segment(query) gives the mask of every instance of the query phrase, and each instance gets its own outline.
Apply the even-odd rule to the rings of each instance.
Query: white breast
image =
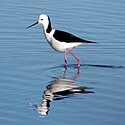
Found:
[[[44,33],[46,38],[49,43],[52,42],[52,38],[55,31],[54,29],[49,33],[48,34],[44,28]]]
[[[53,37],[53,35],[55,31],[55,29],[51,29],[53,30],[49,33],[46,32],[46,30],[44,30],[44,33],[47,40],[50,45],[53,49],[57,51],[64,52],[65,51],[64,47],[63,42],[60,42]]]
[[[45,36],[48,42],[53,49],[57,51],[62,52],[66,51],[67,48],[71,48],[70,49],[83,43],[70,43],[62,42],[61,40],[61,42],[57,40],[53,37],[53,35],[55,31],[55,29],[51,29],[53,30],[49,33],[46,33],[46,31],[44,32],[45,34]]]

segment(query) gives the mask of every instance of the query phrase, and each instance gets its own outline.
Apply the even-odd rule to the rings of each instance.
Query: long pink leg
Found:
[[[78,68],[80,68],[80,60],[75,56],[71,50],[67,48],[67,49],[72,56],[77,60],[78,64]]]

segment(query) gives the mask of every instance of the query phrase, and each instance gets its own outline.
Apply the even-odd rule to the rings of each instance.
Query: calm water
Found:
[[[61,1],[39,0],[12,0],[0,1],[0,70],[0,125],[20,125],[24,124],[37,125],[70,125],[74,124],[85,125],[119,125],[125,123],[125,21],[125,0],[116,0],[112,1],[106,0],[65,0]],[[44,38],[41,25],[39,25],[27,30],[24,28],[36,21],[38,16],[43,13],[47,14],[52,18],[53,27],[65,30],[75,34],[80,37],[98,42],[98,44],[84,45],[77,47],[73,51],[81,60],[81,67],[80,74],[77,74],[76,62],[69,53],[68,56],[68,68],[66,72],[63,66],[63,55],[52,50]]]

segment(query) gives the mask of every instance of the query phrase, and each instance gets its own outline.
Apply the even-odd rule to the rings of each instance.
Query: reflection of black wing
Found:
[[[87,43],[97,43],[95,42],[89,41],[79,38],[76,36],[67,32],[58,30],[55,30],[55,33],[53,35],[54,38],[59,41],[64,42],[70,43],[71,41],[71,43],[74,42]]]

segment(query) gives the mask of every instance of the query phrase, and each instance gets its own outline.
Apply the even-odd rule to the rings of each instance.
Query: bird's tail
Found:
[[[84,94],[89,93],[95,93],[93,91],[87,90],[89,89],[93,89],[89,87],[78,86],[80,87],[76,87],[71,90],[69,90],[73,93],[86,93]]]
[[[86,43],[96,43],[98,42],[90,41],[86,40]]]

